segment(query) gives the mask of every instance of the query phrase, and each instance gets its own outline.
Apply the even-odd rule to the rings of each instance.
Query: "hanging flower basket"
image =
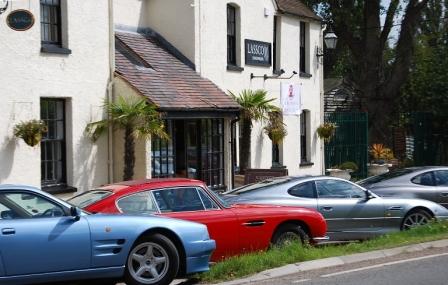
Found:
[[[29,120],[31,121],[22,122],[18,124],[14,127],[14,135],[18,138],[23,139],[26,144],[33,147],[40,143],[42,138],[43,134],[47,132],[47,127],[43,121],[39,120]]]
[[[274,144],[278,144],[286,137],[287,133],[287,131],[284,122],[283,124],[283,119],[282,112],[280,111],[274,111],[269,113],[269,118],[267,126],[263,129],[269,138]]]
[[[318,127],[316,131],[319,137],[320,138],[324,140],[324,142],[328,143],[331,139],[335,133],[335,132],[337,125],[333,123],[323,123]]]

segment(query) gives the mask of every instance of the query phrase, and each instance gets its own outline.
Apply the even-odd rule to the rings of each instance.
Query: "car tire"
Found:
[[[427,211],[422,209],[418,209],[416,210],[411,210],[405,217],[402,222],[400,230],[408,230],[414,227],[424,225],[428,223],[432,218],[432,215]]]
[[[124,278],[127,285],[165,285],[170,283],[176,276],[179,270],[179,254],[175,246],[171,240],[165,236],[160,234],[154,234],[142,237],[135,243],[128,256],[126,263],[125,275]]]
[[[280,247],[297,241],[304,246],[309,244],[309,237],[307,233],[303,230],[301,226],[290,224],[286,224],[279,227],[274,234],[271,242],[274,247]]]

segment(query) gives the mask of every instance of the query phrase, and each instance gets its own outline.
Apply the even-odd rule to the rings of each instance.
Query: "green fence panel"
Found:
[[[353,112],[338,112],[334,113],[325,113],[325,122],[335,123],[337,126],[335,133],[331,140],[327,143],[325,143],[325,165],[327,169],[347,161],[355,162],[358,166],[358,172],[352,173],[352,177],[359,178],[363,178],[367,177],[368,149],[368,114],[361,112],[351,113]]]

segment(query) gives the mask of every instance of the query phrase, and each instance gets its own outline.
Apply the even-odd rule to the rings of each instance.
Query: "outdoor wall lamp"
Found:
[[[335,49],[337,44],[338,39],[336,35],[333,31],[330,30],[329,32],[325,34],[324,39],[325,45],[327,48],[328,49]],[[316,56],[319,57],[323,56],[324,55],[323,48],[321,48],[317,47],[317,51]]]
[[[271,79],[290,79],[297,74],[299,74],[295,71],[293,71],[291,76],[289,77],[282,77],[280,76],[286,72],[282,69],[281,68],[278,75],[270,76],[269,76],[266,74],[265,74],[261,76],[254,75],[252,72],[250,76],[251,80],[254,78],[263,78],[264,80]]]
[[[7,9],[9,4],[9,1],[5,0],[0,0],[0,15],[4,13]]]

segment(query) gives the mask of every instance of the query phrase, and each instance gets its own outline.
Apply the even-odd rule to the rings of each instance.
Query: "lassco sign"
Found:
[[[271,43],[245,39],[245,63],[248,65],[271,66]]]

